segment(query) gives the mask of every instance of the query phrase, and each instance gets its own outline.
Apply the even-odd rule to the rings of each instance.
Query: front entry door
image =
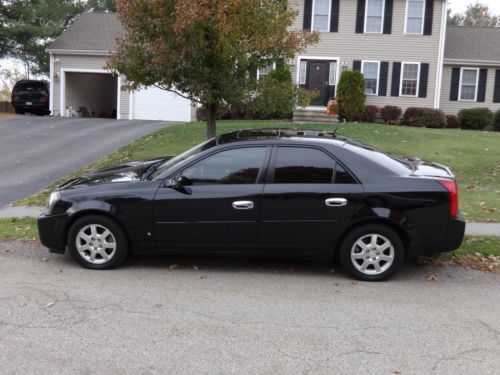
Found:
[[[308,61],[308,75],[309,79],[308,86],[309,89],[314,91],[315,90],[319,91],[320,95],[311,101],[311,105],[319,106],[323,106],[327,104],[328,98],[328,69],[329,61]]]

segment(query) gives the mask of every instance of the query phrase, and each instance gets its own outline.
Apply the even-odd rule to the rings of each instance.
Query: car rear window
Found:
[[[47,88],[44,83],[40,82],[26,82],[22,83],[19,83],[15,85],[14,91],[20,91],[39,92],[46,92]]]

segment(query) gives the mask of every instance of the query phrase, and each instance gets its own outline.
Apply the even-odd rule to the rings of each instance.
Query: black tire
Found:
[[[127,257],[129,250],[129,246],[127,238],[121,227],[113,220],[105,216],[97,215],[89,215],[78,219],[70,228],[67,239],[68,247],[72,256],[78,264],[85,268],[102,270],[114,268],[122,263]],[[79,244],[81,249],[87,245],[88,249],[80,252],[78,248]],[[111,245],[114,242],[114,251],[110,248],[106,248],[107,244]],[[103,238],[106,233],[103,228],[109,230],[110,234]],[[82,238],[83,235],[90,237],[88,242]],[[96,230],[95,235],[92,234],[92,225]],[[106,260],[102,255],[111,257]],[[94,261],[91,260],[94,253]],[[99,240],[99,244],[95,243]],[[96,245],[95,247],[90,245]]]
[[[404,259],[404,245],[399,235],[388,226],[380,224],[368,224],[356,228],[349,232],[342,242],[339,250],[341,263],[345,271],[349,273],[357,279],[365,281],[382,281],[387,279],[394,275],[401,265]],[[375,241],[375,246],[372,246],[373,241]],[[383,248],[389,246],[386,250]]]
[[[25,114],[25,110],[21,108],[18,107],[14,107],[15,113],[18,114],[23,115]]]

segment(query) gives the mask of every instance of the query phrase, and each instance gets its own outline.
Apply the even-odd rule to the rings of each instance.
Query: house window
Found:
[[[424,17],[425,11],[425,0],[407,0],[406,17],[406,34],[422,34],[423,32]]]
[[[420,65],[419,63],[404,63],[402,64],[400,96],[417,96],[418,88]]]
[[[313,0],[313,13],[312,30],[315,31],[325,32],[329,31],[330,7],[330,0]]]
[[[365,19],[365,33],[382,33],[383,22],[383,18],[385,2],[384,0],[367,0],[366,4]]]
[[[372,61],[362,61],[362,72],[364,77],[365,83],[365,91],[366,95],[378,95],[378,82],[380,67],[380,62]]]
[[[467,101],[477,101],[477,94],[479,74],[479,68],[462,68],[460,78],[460,92],[459,96],[460,100]]]
[[[299,84],[301,85],[305,85],[306,83],[307,64],[307,61],[302,60],[301,62],[300,60],[299,75]]]
[[[257,79],[259,79],[264,76],[268,75],[269,73],[270,72],[276,68],[276,66],[275,62],[264,67],[259,68],[257,71]]]
[[[332,61],[330,62],[329,71],[329,85],[332,86],[336,85],[336,79],[337,67],[337,63],[336,61]]]

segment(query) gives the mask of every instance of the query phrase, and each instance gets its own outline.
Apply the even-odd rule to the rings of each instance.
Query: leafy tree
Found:
[[[235,105],[242,102],[255,85],[255,72],[258,67],[265,66],[275,61],[291,59],[307,45],[318,41],[318,34],[303,30],[289,30],[298,12],[287,9],[285,0],[117,0],[117,6],[126,34],[119,44],[117,54],[110,59],[109,66],[127,77],[131,90],[143,86],[155,85],[163,89],[176,92],[189,99],[202,104],[207,110],[207,138],[213,137],[216,133],[216,118],[217,108],[222,105]]]
[[[340,120],[355,121],[359,120],[364,111],[365,105],[365,84],[363,76],[361,72],[357,70],[345,70],[341,74],[337,90],[338,113]]]
[[[474,4],[469,4],[464,14],[456,13],[452,14],[450,10],[448,12],[448,25],[458,26],[481,27],[494,27],[499,25],[500,17],[492,14],[488,6],[478,2]]]

